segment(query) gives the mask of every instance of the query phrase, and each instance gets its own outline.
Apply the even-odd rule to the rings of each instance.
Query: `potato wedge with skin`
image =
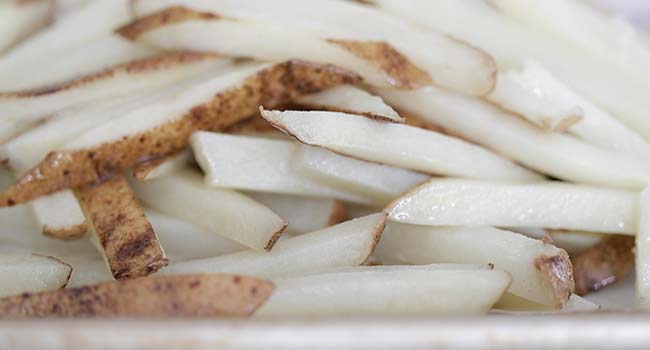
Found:
[[[153,27],[140,24],[137,31],[130,31],[129,36],[161,47],[190,48],[227,53],[235,56],[252,57],[269,60],[282,60],[293,57],[333,64],[359,72],[370,84],[406,88],[434,84],[472,95],[484,95],[494,87],[495,64],[489,56],[471,46],[434,32],[421,30],[375,9],[345,1],[316,1],[309,4],[294,0],[275,1],[272,6],[264,0],[243,2],[228,1],[182,1],[182,6],[211,14],[212,18],[187,18],[175,23],[158,23]],[[180,4],[174,0],[157,2],[135,1],[134,8],[136,15],[165,16],[164,11],[153,13]],[[205,38],[197,37],[196,32],[204,34]],[[294,43],[287,48],[286,41]],[[350,25],[350,23],[363,23],[363,25]],[[408,41],[402,40],[405,35],[409,37]],[[208,37],[213,40],[202,40]]]
[[[381,98],[370,94],[362,89],[349,85],[342,85],[318,93],[301,96],[295,102],[306,109],[313,110],[325,110],[361,115],[376,119],[400,123],[404,123],[404,119],[391,107],[383,102]]]
[[[501,69],[520,67],[528,59],[534,59],[542,64],[574,90],[610,112],[624,124],[643,136],[646,140],[650,140],[650,125],[647,121],[648,100],[645,92],[649,88],[647,75],[639,73],[638,69],[628,69],[639,65],[616,66],[606,59],[582,51],[574,45],[567,45],[563,42],[503,15],[485,1],[461,0],[422,1],[416,0],[377,0],[376,4],[386,11],[425,27],[434,29],[465,41],[484,50],[494,57]],[[617,55],[621,54],[621,50],[606,46],[609,51]],[[454,119],[465,119],[455,115]],[[461,16],[464,20],[458,21]]]
[[[79,203],[71,190],[65,190],[38,198],[28,204],[33,212],[37,225],[41,227],[43,234],[52,238],[67,240],[74,240],[82,238],[88,230],[87,222]]]
[[[576,283],[576,294],[583,295],[599,289],[623,279],[634,270],[634,266],[635,256],[633,251],[635,238],[630,236],[614,235],[610,235],[589,249],[571,258],[574,269],[574,275]]]
[[[500,79],[497,87],[488,98],[493,102],[501,105],[506,109],[511,109],[504,104],[515,104],[513,111],[526,116],[526,111],[515,107],[523,101],[516,96],[507,94],[506,91],[501,91],[501,84],[508,85],[508,79],[514,79],[516,84],[532,93],[545,97],[548,101],[539,107],[548,108],[552,106],[563,106],[563,110],[567,111],[576,107],[582,111],[580,121],[569,125],[565,122],[572,119],[559,119],[555,124],[566,128],[568,132],[590,143],[613,150],[636,156],[642,159],[650,159],[650,144],[634,130],[627,127],[606,111],[575,92],[540,64],[533,60],[526,60],[521,71],[510,71],[506,73],[506,80]]]
[[[559,308],[565,305],[574,289],[574,282],[571,263],[566,252],[551,245],[524,236],[520,234],[489,227],[431,227],[389,223],[375,253],[378,259],[385,264],[421,264],[444,263],[479,264],[493,264],[495,269],[506,271],[512,278],[508,292],[538,303]]]
[[[77,196],[90,224],[100,243],[113,276],[117,279],[128,279],[146,276],[155,272],[167,265],[168,260],[144,211],[124,176],[119,174],[110,179],[98,184],[88,185],[75,190]]]
[[[194,156],[190,149],[185,149],[174,154],[142,163],[134,167],[133,175],[138,181],[147,182],[170,174],[181,169],[188,167],[195,163]]]
[[[430,176],[405,169],[377,164],[339,155],[326,149],[302,145],[294,157],[293,162],[293,169],[298,174],[323,184],[341,188],[357,194],[375,199],[377,205],[384,205],[407,191],[428,180]]]
[[[191,139],[191,145],[197,162],[206,175],[205,180],[210,187],[228,188],[251,191],[298,195],[323,198],[334,198],[356,203],[367,204],[372,204],[372,198],[349,192],[345,189],[320,183],[299,175],[292,169],[292,161],[301,146],[293,141],[205,132],[196,132]]]
[[[187,169],[173,173],[145,184],[133,180],[131,183],[139,198],[149,207],[171,216],[185,220],[205,229],[212,233],[230,239],[253,249],[263,251],[272,249],[286,227],[287,222],[267,207],[240,193],[230,190],[212,188],[204,184],[200,173],[195,170]]]
[[[582,230],[607,233],[635,234],[637,227],[638,194],[636,192],[551,182],[520,184],[457,179],[439,179],[435,178],[396,200],[386,208],[391,221],[421,225],[445,226],[545,227],[549,228]]]
[[[312,198],[308,197],[257,192],[248,192],[246,194],[256,201],[265,205],[287,221],[288,225],[284,233],[295,234],[301,234],[315,231],[338,224],[348,219],[346,206],[339,200],[323,198]]]
[[[211,79],[179,94],[173,98],[167,98],[129,113],[97,128],[89,131],[56,151],[52,152],[23,178],[0,195],[0,206],[18,204],[45,194],[90,183],[115,173],[146,159],[158,157],[180,150],[186,145],[192,133],[198,130],[220,130],[252,115],[260,105],[276,106],[303,94],[311,93],[338,85],[358,82],[359,76],[331,66],[325,66],[296,61],[275,64],[258,64],[244,63],[228,73]],[[42,174],[37,179],[35,173]]]
[[[180,52],[178,53],[167,53],[152,57],[133,61],[69,81],[42,89],[0,93],[0,111],[4,126],[0,128],[0,141],[6,141],[27,128],[59,111],[75,106],[87,104],[102,99],[111,99],[130,96],[145,91],[153,91],[157,88],[171,84],[189,76],[195,76],[205,72],[212,68],[231,63],[229,59],[221,58],[207,54]]]
[[[72,271],[72,267],[57,259],[52,257],[26,253],[0,253],[0,279],[2,282],[0,285],[0,297],[10,296],[28,292],[36,292],[49,291],[63,288],[68,284]]]
[[[365,267],[358,267],[344,271],[323,272],[318,274],[284,279],[276,281],[276,290],[267,302],[257,311],[256,316],[293,316],[398,315],[478,314],[485,313],[495,304],[510,283],[510,278],[505,272],[471,267],[448,268],[431,265],[429,266],[404,266],[397,269],[393,266]]]
[[[433,132],[405,125],[378,122],[365,117],[333,112],[323,112],[279,111],[261,110],[262,116],[277,128],[306,144],[326,148],[338,153],[360,159],[432,174],[461,176],[465,177],[507,180],[540,180],[539,176],[489,151],[466,142]]]
[[[126,281],[112,282],[89,286],[36,294],[28,294],[0,299],[0,318],[65,317],[179,317],[210,317],[219,316],[234,317],[248,316],[267,300],[274,288],[272,283],[254,278],[235,275],[187,275],[183,276],[159,276]]]
[[[650,182],[650,163],[641,161],[636,157],[595,146],[565,134],[545,132],[534,126],[486,102],[428,87],[429,88],[406,92],[383,90],[378,92],[388,103],[415,114],[444,128],[460,134],[466,138],[509,157],[530,168],[566,181],[613,187],[640,189]]]
[[[0,55],[8,50],[13,46],[31,35],[47,25],[52,18],[54,7],[54,0],[20,1],[18,0],[0,1]]]
[[[341,267],[358,266],[368,259],[380,238],[386,222],[385,214],[379,213],[353,220],[344,222],[334,226],[288,239],[279,241],[271,252],[245,251],[213,258],[192,260],[181,262],[173,263],[161,272],[165,274],[208,273],[222,272],[227,273],[238,273],[265,278],[280,278],[319,272],[324,270]]]

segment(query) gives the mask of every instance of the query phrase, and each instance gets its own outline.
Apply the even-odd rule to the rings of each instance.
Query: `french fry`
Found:
[[[262,110],[262,116],[276,127],[305,144],[326,148],[335,152],[356,158],[432,174],[461,176],[475,178],[482,178],[506,180],[540,180],[538,175],[519,166],[506,159],[477,146],[440,134],[401,124],[378,122],[365,117],[333,112],[270,111]]]
[[[636,238],[636,306],[645,310],[650,309],[650,279],[647,278],[650,276],[650,263],[648,258],[650,251],[650,240],[650,189],[646,189],[640,194],[639,207],[639,217],[638,228]]]
[[[378,205],[384,205],[410,189],[431,178],[427,175],[399,168],[364,161],[340,155],[325,149],[303,145],[298,150],[293,159],[293,169],[298,174],[323,184],[344,189],[350,192],[374,199]]]
[[[343,1],[319,1],[308,4],[300,1],[276,1],[271,7],[266,1],[250,1],[246,3],[221,1],[207,3],[189,0],[181,2],[178,8],[179,1],[135,1],[134,12],[139,16],[145,16],[121,31],[125,36],[165,48],[190,48],[269,60],[282,60],[295,57],[318,62],[334,64],[360,73],[367,82],[376,85],[392,85],[403,88],[411,88],[435,83],[440,86],[473,95],[483,95],[494,87],[495,64],[490,57],[470,46],[434,32],[425,32],[372,8]],[[207,34],[213,40],[201,40],[195,33]],[[348,23],[364,23],[364,26],[349,26]],[[290,47],[286,46],[287,39],[293,43]],[[403,40],[404,35],[408,35],[410,40]]]
[[[635,237],[616,235],[611,235],[587,250],[573,257],[572,260],[576,285],[576,294],[580,295],[584,295],[590,292],[595,291],[624,278],[633,271],[635,258],[633,250]]]
[[[72,240],[79,239],[85,235],[88,229],[85,217],[79,204],[72,191],[66,190],[41,197],[27,204],[31,207],[36,222],[41,228],[43,234],[49,237],[66,240]]]
[[[0,54],[8,50],[13,46],[39,30],[48,24],[52,17],[54,6],[54,0],[20,1],[14,0],[0,2]]]
[[[271,252],[245,251],[213,258],[192,260],[173,263],[161,273],[167,274],[208,273],[222,272],[227,273],[241,273],[262,278],[281,278],[320,272],[328,269],[351,266],[358,266],[368,259],[380,238],[385,225],[386,219],[385,214],[374,214],[361,218],[344,222],[334,226],[278,242]]]
[[[338,224],[348,219],[346,206],[339,200],[323,198],[315,198],[271,193],[253,192],[248,192],[247,195],[258,202],[268,207],[287,221],[288,225],[285,232],[291,234],[301,234],[315,231]]]
[[[581,230],[608,233],[635,234],[637,227],[638,196],[636,192],[550,182],[522,184],[455,179],[433,179],[398,199],[386,208],[390,220],[410,224],[441,226],[485,226],[510,227],[540,227]]]
[[[162,86],[169,85],[189,76],[193,76],[207,72],[211,69],[230,63],[229,59],[221,59],[211,55],[180,52],[182,53],[168,53],[148,58],[137,60],[120,65],[70,81],[42,89],[0,93],[0,112],[2,110],[3,126],[0,130],[0,141],[6,141],[30,126],[48,117],[54,113],[76,105],[83,105],[101,99],[117,98],[123,96],[130,96],[142,91],[151,91]]]
[[[369,204],[373,202],[371,198],[348,192],[344,189],[320,183],[295,173],[292,168],[292,161],[300,146],[292,141],[204,132],[196,132],[191,139],[191,144],[196,160],[206,176],[206,183],[213,187],[230,188],[251,191],[298,195],[323,198],[334,198],[356,203]]]
[[[391,107],[384,103],[382,99],[363,90],[350,85],[343,85],[317,93],[301,96],[294,102],[307,109],[335,111],[350,114],[354,114],[363,115],[372,118],[400,123],[404,123],[404,119]]]
[[[104,283],[96,285],[35,294],[28,294],[0,299],[0,318],[65,317],[113,317],[117,316],[146,317],[169,317],[248,316],[267,300],[274,288],[272,283],[250,277],[233,275],[189,275],[185,276],[163,276],[125,281]]]
[[[433,122],[462,135],[466,138],[496,151],[540,172],[563,180],[598,185],[639,189],[650,181],[650,165],[631,155],[623,154],[589,144],[571,136],[557,133],[548,133],[484,101],[465,97],[429,87],[415,91],[406,92],[383,90],[378,93],[390,104],[418,115],[424,119]]]
[[[134,167],[133,175],[138,181],[145,182],[151,181],[187,167],[194,163],[194,156],[191,150],[185,149],[174,154],[142,163]]]
[[[200,175],[197,171],[187,169],[173,173],[145,184],[135,181],[131,182],[139,198],[149,207],[164,213],[192,223],[210,232],[227,238],[256,250],[271,250],[286,227],[288,223],[268,208],[244,195],[230,190],[210,188],[204,184]]]
[[[76,194],[91,226],[99,241],[101,248],[105,255],[112,274],[117,279],[126,279],[144,277],[157,271],[167,265],[168,260],[159,242],[153,229],[127,180],[121,175],[117,175],[110,179],[98,184],[88,185],[76,190]]]
[[[357,75],[329,66],[323,66],[296,61],[274,64],[243,64],[227,74],[213,78],[170,99],[166,99],[131,112],[106,124],[85,133],[73,142],[68,143],[58,151],[52,152],[23,178],[0,195],[0,206],[22,203],[36,197],[63,189],[81,186],[113,174],[137,163],[143,159],[159,157],[180,150],[186,145],[191,134],[198,130],[217,130],[222,129],[253,114],[260,105],[277,105],[292,97],[307,93],[311,93],[343,83],[353,83],[359,80]],[[38,179],[33,176],[37,173],[41,174]]]
[[[574,289],[574,283],[571,262],[566,252],[553,246],[515,233],[488,227],[464,227],[452,228],[419,226],[390,223],[387,227],[377,248],[376,255],[382,263],[395,264],[466,263],[473,264],[493,264],[496,269],[505,271],[513,278],[508,291],[513,294],[541,304],[560,308],[565,305]]]
[[[72,271],[72,267],[55,258],[28,253],[24,254],[0,253],[0,278],[2,282],[0,285],[0,297],[10,296],[28,292],[36,292],[49,291],[63,288],[68,284]]]
[[[256,316],[310,316],[393,315],[481,314],[487,312],[499,299],[511,281],[505,272],[471,267],[454,267],[430,265],[428,266],[406,266],[397,268],[393,266],[361,267],[344,271],[323,272],[318,274],[291,278],[276,281],[277,285],[276,290],[265,305],[258,310]]]

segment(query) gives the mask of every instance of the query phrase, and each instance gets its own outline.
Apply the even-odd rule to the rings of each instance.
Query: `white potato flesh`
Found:
[[[582,117],[580,121],[567,126],[568,132],[588,142],[613,150],[632,155],[637,156],[641,159],[650,159],[650,144],[638,134],[624,125],[610,114],[575,92],[556,77],[547,69],[540,64],[532,60],[526,60],[521,72],[514,73],[519,83],[531,93],[538,94],[546,100],[545,108],[549,106],[564,106],[564,111],[574,105],[581,110]],[[502,80],[500,79],[496,89],[490,96],[491,100],[498,93]],[[517,103],[516,96],[512,95],[508,102]],[[525,113],[521,109],[514,112]]]
[[[63,258],[64,262],[72,266],[73,271],[69,282],[66,288],[73,288],[97,284],[106,282],[115,281],[110,270],[107,266],[105,260],[100,257],[78,257],[67,257]]]
[[[434,179],[393,202],[386,210],[389,214],[390,220],[404,223],[439,226],[486,226],[509,227],[541,227],[561,229],[580,230],[609,233],[634,234],[637,228],[638,195],[636,192],[551,182],[531,184],[514,184],[456,179]]]
[[[313,197],[342,199],[348,201],[365,204],[369,203],[370,199],[351,193],[339,188],[322,184],[299,175],[292,170],[292,161],[300,145],[292,141],[278,140],[256,137],[205,132],[195,132],[190,141],[197,162],[206,175],[206,183],[213,187],[238,189],[252,191],[299,195]]]
[[[509,276],[502,271],[475,269],[471,267],[446,269],[433,266],[410,266],[397,269],[390,267],[360,267],[346,271],[322,273],[314,275],[290,278],[276,281],[276,289],[270,299],[256,312],[256,316],[320,316],[397,315],[479,314],[488,312],[501,296],[510,282]]]
[[[495,89],[487,96],[488,100],[515,114],[521,116],[546,131],[563,131],[582,120],[584,113],[580,107],[571,103],[567,103],[555,97],[553,91],[540,84],[539,80],[529,76],[526,69],[519,71],[514,69],[499,73]]]
[[[5,140],[19,132],[21,127],[45,119],[54,113],[70,107],[87,104],[97,100],[132,96],[138,93],[155,90],[172,84],[188,77],[208,72],[216,67],[230,65],[231,59],[206,58],[189,63],[170,66],[139,69],[131,69],[127,67],[115,67],[113,73],[72,87],[51,93],[33,96],[28,91],[25,96],[15,95],[0,95],[0,117],[4,122],[17,124],[12,133],[4,127],[0,129],[0,140]]]
[[[56,0],[55,18],[55,22],[59,22],[68,16],[76,13],[79,11],[91,1],[95,0]]]
[[[430,178],[430,176],[404,169],[360,160],[340,155],[322,148],[303,145],[299,149],[293,160],[293,169],[300,175],[318,182],[346,190],[367,197],[375,199],[378,205],[384,205],[405,192]]]
[[[580,46],[593,54],[603,56],[619,64],[633,66],[643,69],[648,73],[650,58],[650,47],[643,37],[643,33],[637,29],[622,16],[616,16],[596,9],[581,1],[571,0],[554,0],[546,1],[524,0],[490,0],[494,5],[502,12],[526,25]]]
[[[640,133],[645,139],[650,139],[650,123],[647,118],[647,111],[650,107],[650,102],[647,98],[648,79],[644,79],[645,75],[613,65],[609,61],[593,55],[588,55],[577,47],[535,30],[501,14],[485,1],[463,0],[442,0],[430,1],[408,0],[372,0],[385,10],[410,20],[416,24],[435,29],[465,41],[486,51],[495,58],[501,69],[521,67],[526,59],[536,59],[577,92],[595,102],[612,113],[630,128]],[[612,47],[611,52],[618,52]]]
[[[516,227],[514,228],[504,228],[507,230],[517,232],[532,238],[542,240],[550,238],[552,240],[552,244],[562,249],[566,250],[569,255],[573,256],[587,250],[606,238],[608,234],[584,231],[550,230],[539,228]]]
[[[9,49],[14,45],[44,27],[51,20],[54,7],[54,0],[27,1],[9,0],[0,2],[0,54]]]
[[[392,105],[412,113],[496,151],[540,172],[568,181],[599,185],[640,189],[650,182],[650,163],[639,161],[637,157],[613,151],[589,144],[569,135],[558,133],[548,133],[484,101],[463,96],[428,87],[410,92],[404,92],[393,90],[382,90],[379,94]]]
[[[334,112],[306,111],[272,111],[264,110],[261,115],[276,127],[291,135],[301,142],[309,145],[323,147],[340,154],[364,160],[432,174],[477,178],[508,180],[540,180],[538,175],[517,165],[512,162],[476,145],[438,133],[407,125],[382,122],[359,116]]]
[[[166,274],[211,273],[229,273],[242,274],[264,278],[281,278],[320,272],[326,270],[335,268],[361,265],[371,254],[383,231],[386,219],[385,214],[378,213],[354,220],[344,222],[328,228],[279,241],[271,252],[260,252],[250,250],[213,258],[192,260],[182,262],[172,263],[160,272]]]
[[[211,232],[239,243],[256,250],[270,249],[275,241],[286,227],[286,222],[268,208],[244,195],[230,190],[210,188],[204,184],[199,173],[191,170],[183,170],[144,184],[134,180],[130,182],[138,197],[149,207],[171,216],[190,222]]]
[[[48,195],[40,197],[32,201],[28,204],[32,209],[36,223],[41,228],[43,233],[50,235],[58,236],[55,232],[69,232],[75,236],[81,236],[86,230],[86,219],[79,203],[71,190],[64,190]]]
[[[569,300],[565,306],[561,311],[568,312],[590,312],[599,311],[601,307],[598,305],[582,297],[575,294],[572,294]]]
[[[322,0],[306,2],[298,0],[267,1],[263,0],[246,1],[226,0],[211,1],[193,0],[180,1],[169,0],[156,2],[148,1],[136,1],[133,8],[136,15],[141,16],[175,5],[182,5],[198,10],[217,13],[229,20],[201,21],[190,21],[162,27],[144,34],[144,40],[164,48],[200,49],[204,51],[214,51],[239,56],[276,60],[296,58],[338,65],[364,75],[368,83],[383,86],[394,83],[391,77],[374,69],[372,61],[363,61],[328,43],[325,39],[342,39],[387,42],[404,55],[418,67],[428,73],[436,85],[472,95],[483,95],[490,91],[494,84],[494,62],[489,56],[470,46],[434,32],[421,30],[371,7],[344,1],[330,1]],[[407,35],[410,40],[402,40]]]
[[[63,288],[67,285],[69,279],[72,272],[72,267],[55,258],[31,254],[16,254],[4,253],[0,255],[0,279],[2,282],[0,285],[0,297],[16,295],[27,292],[39,292],[50,291]]]
[[[321,198],[314,198],[299,196],[257,192],[248,192],[247,195],[258,202],[268,207],[281,217],[287,221],[288,225],[284,233],[297,234],[301,234],[316,231],[338,223],[334,220],[337,220],[345,218],[341,212],[342,208],[342,204],[335,199]]]
[[[153,180],[164,176],[172,173],[176,171],[187,167],[194,162],[194,156],[191,150],[186,149],[178,153],[167,157],[163,161],[148,169],[146,173],[142,179],[138,178],[140,180],[145,182]]]
[[[640,195],[638,229],[636,237],[636,293],[637,307],[646,310],[650,309],[650,188],[646,188]]]
[[[296,99],[295,102],[301,105],[314,109],[321,109],[338,111],[342,111],[353,114],[357,114],[399,123],[403,123],[404,119],[391,107],[384,102],[380,97],[372,95],[364,90],[350,85],[342,85],[317,93],[304,95]]]
[[[72,151],[90,148],[106,142],[114,141],[126,136],[149,130],[157,126],[180,119],[193,107],[211,101],[216,94],[230,88],[234,88],[248,77],[269,66],[269,64],[259,63],[243,63],[236,65],[227,64],[218,66],[204,73],[207,79],[190,87],[139,108],[113,119],[109,122],[89,130],[62,146],[61,151]]]
[[[374,254],[383,264],[412,264],[416,265],[440,263],[479,264],[493,264],[495,269],[505,271],[513,278],[508,291],[513,294],[544,305],[559,306],[567,302],[569,296],[563,286],[557,290],[549,277],[541,272],[537,265],[539,259],[561,256],[565,265],[559,264],[558,271],[565,267],[570,271],[571,267],[566,252],[552,245],[512,232],[489,227],[432,227],[389,223]]]
[[[243,245],[181,220],[152,210],[147,210],[146,215],[153,227],[166,255],[173,261],[178,261],[212,257],[236,252],[249,249]]]

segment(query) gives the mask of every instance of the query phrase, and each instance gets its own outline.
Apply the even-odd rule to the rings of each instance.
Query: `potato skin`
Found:
[[[145,160],[161,157],[181,150],[186,146],[192,133],[199,130],[220,131],[256,113],[260,105],[271,107],[286,104],[296,97],[305,94],[316,92],[342,84],[354,84],[360,82],[361,78],[357,74],[329,65],[316,64],[297,60],[293,60],[272,65],[243,80],[238,86],[218,92],[211,101],[194,107],[183,115],[145,131],[132,134],[86,149],[71,151],[56,151],[49,153],[43,161],[0,195],[0,207],[23,203],[43,195],[69,188],[75,188],[107,178]]]
[[[202,317],[223,316],[238,317],[250,315],[267,300],[274,288],[271,282],[245,276],[216,274],[212,275],[184,275],[151,277],[125,281],[111,282],[90,286],[40,293],[29,293],[0,299],[0,318],[67,317],[113,317],[117,316],[144,317]]]
[[[84,186],[74,191],[88,219],[98,237],[107,259],[112,274],[115,279],[122,279],[142,277],[152,274],[168,264],[168,260],[155,234],[153,227],[146,217],[144,210],[124,176],[119,174],[104,182]]]
[[[633,250],[635,245],[635,240],[633,236],[619,235],[612,235],[591,248],[573,257],[574,272],[576,283],[576,294],[580,295],[584,295],[590,292],[598,290],[625,277],[634,269],[635,257]]]

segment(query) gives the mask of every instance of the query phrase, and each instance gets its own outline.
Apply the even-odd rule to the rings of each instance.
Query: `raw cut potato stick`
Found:
[[[51,0],[23,1],[13,0],[0,2],[0,56],[13,46],[41,29],[51,21],[53,13],[55,1]]]
[[[76,190],[76,194],[91,226],[98,239],[113,276],[117,279],[127,279],[143,277],[156,272],[168,264],[168,260],[144,211],[127,181],[122,175],[119,174],[110,179],[98,184],[87,185]]]
[[[198,130],[220,130],[250,116],[262,105],[274,106],[283,103],[294,97],[307,93],[312,93],[344,83],[354,83],[359,81],[358,75],[330,66],[324,66],[298,61],[290,61],[276,64],[258,64],[244,63],[228,72],[215,77],[188,90],[133,111],[95,129],[90,130],[50,154],[21,180],[0,195],[0,206],[18,204],[55,191],[81,186],[111,175],[137,163],[143,159],[159,157],[183,149],[192,133]],[[37,178],[33,175],[42,174]]]
[[[518,184],[457,179],[433,179],[396,200],[386,208],[390,220],[410,224],[441,226],[486,226],[509,227],[541,227],[561,229],[580,230],[609,233],[633,234],[637,231],[638,205],[638,196],[636,192],[569,184],[557,182],[549,182]]]
[[[490,100],[530,119],[535,116],[525,110],[517,107],[531,101],[518,94],[511,94],[503,89],[503,85],[516,84],[515,88],[524,89],[526,94],[534,94],[542,99],[531,106],[523,106],[532,108],[532,113],[561,107],[565,111],[576,109],[580,110],[580,120],[570,118],[566,119],[558,119],[550,125],[560,126],[568,132],[590,143],[624,153],[636,156],[643,160],[650,159],[650,144],[640,135],[620,122],[609,113],[573,91],[548,70],[538,63],[532,60],[526,60],[521,71],[511,70],[500,76],[498,86],[489,97]],[[543,115],[554,115],[559,116],[567,114],[557,110],[544,112]],[[510,104],[513,109],[509,108],[506,104]],[[569,121],[576,121],[573,123],[566,123]]]
[[[639,219],[639,224],[636,239],[636,296],[637,306],[642,309],[646,310],[650,309],[650,232],[650,189],[645,189],[640,196]]]
[[[190,149],[185,149],[174,154],[166,156],[139,164],[133,168],[133,175],[138,181],[147,182],[167,175],[181,169],[186,168],[194,163],[194,155]]]
[[[166,274],[209,273],[221,272],[228,273],[240,273],[263,278],[281,278],[308,274],[341,267],[358,266],[366,261],[374,249],[383,231],[386,221],[385,214],[378,213],[354,220],[344,222],[334,226],[288,239],[278,242],[271,252],[245,251],[213,258],[192,260],[170,264],[168,268],[162,271]]]
[[[0,93],[0,115],[3,125],[0,129],[0,141],[6,141],[27,128],[57,112],[76,105],[84,105],[96,100],[124,97],[170,84],[180,80],[185,77],[197,74],[217,65],[228,63],[228,59],[221,59],[211,55],[180,52],[182,53],[167,53],[148,58],[136,60],[69,81],[42,89]]]
[[[62,258],[64,262],[72,267],[72,274],[69,282],[66,288],[74,288],[108,282],[115,280],[106,264],[105,258],[101,257],[91,256],[80,257],[76,256],[71,257],[67,256]]]
[[[342,85],[318,93],[306,95],[299,98],[294,102],[307,109],[335,111],[350,114],[357,114],[380,120],[391,121],[399,123],[403,123],[404,119],[391,107],[385,103],[381,98],[370,94],[364,90],[350,85]]]
[[[304,145],[299,148],[293,160],[293,169],[297,174],[321,183],[341,188],[357,194],[375,199],[377,205],[384,205],[410,189],[428,180],[430,176],[400,168],[383,165],[364,161],[349,157],[342,156],[326,149]]]
[[[558,133],[548,133],[486,102],[432,88],[426,88],[415,91],[403,92],[392,90],[383,90],[378,93],[392,105],[410,112],[461,135],[466,138],[502,154],[540,172],[563,180],[581,183],[638,189],[643,187],[650,182],[650,163],[640,161],[637,157],[616,152],[589,144],[571,136]]]
[[[566,252],[550,244],[545,244],[541,241],[532,239],[519,234],[490,227],[431,227],[389,223],[379,244],[375,256],[385,264],[405,264],[462,263],[493,264],[495,269],[505,271],[513,278],[508,291],[516,295],[541,304],[560,308],[565,305],[574,289],[574,283],[571,262]]]
[[[464,267],[430,266],[399,266],[359,267],[342,271],[325,272],[317,274],[290,278],[276,281],[276,290],[267,303],[258,310],[257,316],[341,316],[374,315],[419,315],[476,314],[486,313],[499,299],[511,281],[508,274],[502,271]]]
[[[250,315],[267,300],[274,288],[272,283],[254,278],[235,275],[186,275],[184,276],[161,276],[132,280],[106,283],[89,286],[35,294],[28,294],[0,299],[0,318],[67,317],[216,317],[240,317]]]
[[[501,14],[486,2],[470,0],[442,0],[438,1],[400,0],[379,0],[373,2],[386,11],[426,28],[432,28],[465,41],[484,50],[494,57],[501,69],[517,68],[522,66],[527,59],[534,59],[542,64],[574,90],[610,112],[623,123],[643,136],[646,140],[650,139],[650,125],[647,121],[647,112],[649,105],[647,97],[648,82],[647,75],[624,67],[612,65],[610,60],[587,53],[554,37],[535,30]],[[607,51],[619,55],[620,51],[607,44]],[[591,35],[601,35],[593,31]],[[639,65],[626,65],[635,68]]]
[[[53,257],[27,253],[0,253],[0,289],[0,297],[16,295],[28,292],[36,292],[49,291],[63,288],[68,284],[72,271],[71,266]]]
[[[296,173],[292,167],[292,162],[299,149],[300,145],[292,141],[204,132],[196,132],[191,139],[191,144],[196,160],[206,175],[206,185],[222,188],[228,188],[251,191],[298,195],[323,198],[335,198],[355,203],[366,204],[372,204],[372,199],[368,197],[349,192],[345,189],[317,182]]]
[[[240,193],[231,190],[211,188],[204,184],[200,174],[197,170],[185,169],[168,175],[144,184],[137,181],[130,181],[140,199],[149,207],[175,217],[185,220],[205,229],[214,234],[219,235],[259,251],[271,250],[287,226],[287,222],[267,207]]]
[[[137,16],[145,16],[119,32],[127,37],[168,49],[189,49],[269,60],[281,60],[296,58],[337,65],[358,72],[368,83],[379,86],[394,86],[398,88],[411,88],[433,84],[472,95],[484,95],[494,87],[496,67],[492,58],[471,46],[431,31],[423,31],[375,9],[343,1],[315,1],[308,3],[292,0],[275,1],[272,5],[263,0],[245,2],[227,1],[185,1],[181,4],[188,7],[172,7],[178,1],[136,1],[133,8]],[[365,23],[350,27],[349,23]],[[410,40],[403,40],[406,34]],[[287,40],[293,43],[286,46]]]
[[[308,145],[323,147],[340,154],[360,159],[432,174],[459,176],[463,177],[523,181],[541,180],[540,176],[480,147],[437,133],[406,125],[376,121],[365,117],[333,112],[309,111],[279,111],[261,110],[262,116],[277,128]]]
[[[576,287],[576,294],[580,295],[584,295],[590,292],[598,290],[610,284],[623,279],[633,271],[635,258],[633,250],[635,238],[630,236],[615,235],[611,235],[587,250],[579,254],[572,257]]]
[[[36,222],[43,234],[52,238],[67,240],[73,240],[82,238],[86,233],[88,229],[87,222],[79,203],[71,190],[65,190],[38,198],[28,204],[31,208]]]
[[[346,207],[344,203],[335,199],[321,198],[314,198],[299,196],[257,192],[248,192],[247,195],[256,201],[268,207],[287,221],[288,225],[284,233],[297,234],[301,234],[315,231],[338,224],[348,219]]]
[[[520,233],[529,237],[549,242],[556,246],[565,250],[572,256],[587,250],[609,236],[609,234],[584,231],[567,230],[557,229],[550,229],[527,227],[505,227],[506,230]]]

